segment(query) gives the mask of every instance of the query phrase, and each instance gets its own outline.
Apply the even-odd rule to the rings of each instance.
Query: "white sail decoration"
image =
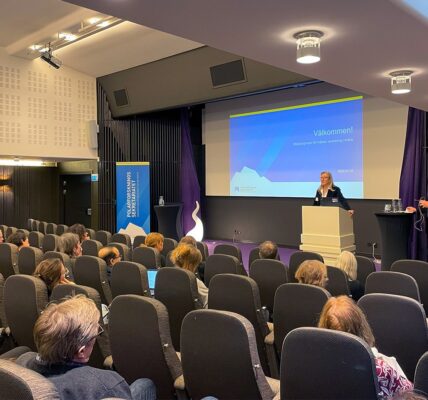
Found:
[[[197,215],[198,212],[200,207],[198,201],[196,201],[196,205],[195,209],[192,213],[192,218],[195,222],[195,226],[188,232],[187,231],[186,235],[194,237],[196,241],[202,241],[204,233],[204,229],[203,224],[201,220]]]

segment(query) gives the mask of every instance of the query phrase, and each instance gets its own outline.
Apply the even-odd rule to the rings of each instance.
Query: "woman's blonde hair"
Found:
[[[320,174],[320,176],[324,174],[326,174],[328,176],[329,180],[329,184],[328,189],[331,189],[329,190],[334,191],[334,186],[333,177],[331,173],[332,172],[326,171],[322,171]],[[322,190],[322,186],[320,185],[318,189],[318,191],[320,191]]]
[[[327,279],[327,269],[326,265],[321,262],[317,260],[307,260],[302,262],[296,272],[295,277],[299,283],[309,284],[321,287],[325,287]]]
[[[33,334],[38,353],[43,361],[50,364],[71,362],[81,347],[87,345],[90,341],[96,337],[98,330],[98,325],[100,314],[94,302],[83,295],[77,295],[58,304],[52,303],[46,308],[35,323]]]
[[[172,252],[170,258],[173,263],[178,266],[182,268],[190,271],[194,273],[202,260],[202,256],[199,250],[193,246],[186,244],[179,244]]]
[[[356,258],[354,254],[348,251],[342,251],[338,258],[336,262],[336,267],[337,267],[345,272],[350,280],[356,280],[357,278],[357,262]]]
[[[63,268],[65,269],[62,262],[59,258],[50,258],[40,262],[37,266],[33,274],[33,275],[42,279],[48,288],[48,292],[51,293],[54,288],[60,283]]]
[[[145,244],[147,247],[151,247],[153,248],[157,246],[159,244],[164,242],[164,236],[161,234],[157,232],[153,232],[148,234],[145,239]]]
[[[120,256],[120,252],[116,247],[112,246],[107,246],[109,247],[104,247],[99,250],[98,257],[102,259],[106,262],[107,266],[111,266],[112,260]]]
[[[327,301],[322,310],[319,321],[318,327],[346,332],[357,336],[365,341],[370,347],[374,347],[375,341],[372,331],[364,313],[363,312],[354,301],[347,296],[339,296],[337,297],[332,297]]]

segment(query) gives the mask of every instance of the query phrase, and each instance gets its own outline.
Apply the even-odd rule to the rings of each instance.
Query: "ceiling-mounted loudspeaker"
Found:
[[[127,91],[126,89],[118,89],[120,90],[116,90],[113,92],[117,108],[118,107],[122,107],[127,106],[129,105],[129,101]]]
[[[94,120],[88,120],[90,121],[86,121],[86,129],[88,141],[88,145],[90,149],[97,149],[98,147],[98,136],[99,128],[97,122]]]
[[[213,87],[215,88],[246,82],[247,80],[243,58],[238,60],[210,67],[211,78]]]

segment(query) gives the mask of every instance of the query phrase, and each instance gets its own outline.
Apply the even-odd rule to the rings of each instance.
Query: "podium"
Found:
[[[181,220],[182,210],[182,203],[170,203],[162,206],[155,205],[154,208],[157,217],[158,225],[158,232],[163,234],[166,238],[172,238],[179,241],[183,235],[182,224]]]
[[[302,206],[302,229],[300,250],[316,252],[323,256],[325,264],[334,266],[340,253],[344,250],[355,252],[355,238],[353,228],[353,220],[350,216],[347,211],[339,207]]]

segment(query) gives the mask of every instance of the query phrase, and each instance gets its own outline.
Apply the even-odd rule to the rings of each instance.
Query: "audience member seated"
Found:
[[[79,236],[80,243],[81,243],[85,240],[90,239],[89,235],[84,225],[78,223],[69,227],[68,232],[76,234]]]
[[[259,245],[259,257],[262,259],[275,259],[277,258],[278,248],[276,244],[274,242],[270,241],[265,241]]]
[[[157,232],[152,232],[147,235],[145,241],[145,246],[153,248],[159,253],[161,261],[161,267],[165,267],[166,263],[165,257],[161,253],[163,249],[164,240],[164,236],[161,234]]]
[[[60,236],[60,248],[62,252],[66,254],[72,259],[78,257],[82,255],[82,249],[78,234],[67,232]]]
[[[19,249],[23,247],[27,247],[30,246],[28,237],[24,232],[20,231],[16,231],[16,232],[10,235],[7,239],[7,243],[11,243],[16,245]]]
[[[68,271],[64,266],[60,259],[56,258],[50,258],[45,260],[44,260],[38,264],[33,275],[43,280],[46,285],[48,289],[48,295],[50,296],[53,290],[57,285],[62,284],[69,284],[74,282],[67,279]]]
[[[98,257],[102,259],[106,262],[107,266],[107,274],[109,282],[111,281],[111,275],[112,269],[115,264],[121,260],[121,255],[118,249],[117,248],[113,246],[108,246],[110,247],[105,247],[99,250]]]
[[[197,248],[197,243],[196,239],[192,236],[188,235],[181,238],[179,244],[187,244]],[[205,262],[201,261],[202,262],[198,265],[197,270],[195,273],[198,278],[203,282],[204,282],[204,278]]]
[[[394,357],[389,357],[379,353],[375,346],[374,336],[366,318],[362,310],[357,306],[353,300],[346,296],[331,297],[324,306],[320,318],[318,326],[322,328],[337,330],[353,334],[365,341],[372,349],[376,365],[376,373],[378,377],[379,386],[384,397],[391,396],[398,392],[413,389],[413,385],[407,378]]]
[[[38,353],[29,352],[19,357],[16,362],[21,365],[37,372],[49,379],[56,387],[60,394],[60,398],[66,400],[99,399],[110,398],[156,400],[156,390],[152,381],[144,378],[137,380],[129,386],[126,382],[117,372],[95,368],[87,365],[97,337],[102,331],[99,323],[100,314],[94,302],[83,295],[79,295],[57,304],[51,303],[40,316],[34,326],[34,338]]]
[[[342,251],[338,258],[336,263],[336,267],[344,271],[347,277],[349,290],[353,299],[357,302],[364,294],[364,285],[357,280],[357,262],[356,258],[354,254],[348,251]]]
[[[171,258],[172,262],[179,267],[187,270],[194,273],[197,269],[202,260],[202,256],[200,252],[196,247],[186,244],[180,244],[172,251]],[[196,278],[200,300],[204,308],[206,308],[208,303],[208,289],[202,281],[196,276]]]
[[[295,276],[296,280],[300,283],[308,284],[325,288],[326,284],[328,280],[327,273],[327,269],[326,265],[321,262],[317,260],[307,260],[302,262],[296,272]]]

